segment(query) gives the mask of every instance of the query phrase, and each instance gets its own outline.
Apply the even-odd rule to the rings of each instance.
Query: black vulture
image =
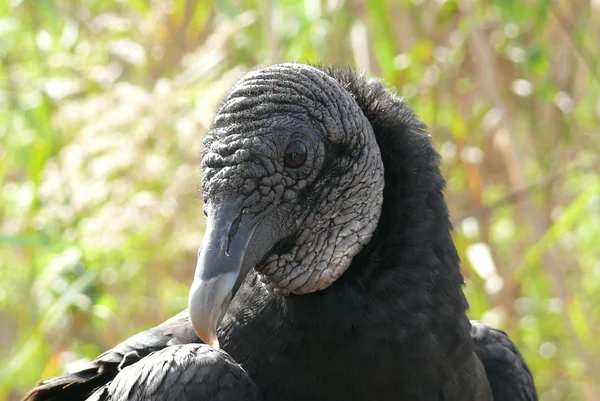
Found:
[[[256,399],[255,389],[249,382],[249,375],[264,400],[529,401],[538,399],[530,370],[510,339],[502,332],[468,320],[459,258],[452,239],[439,158],[423,125],[400,98],[380,81],[346,70],[289,63],[254,70],[241,79],[221,103],[203,148],[203,198],[207,224],[189,300],[189,309],[154,328],[133,337],[92,361],[86,369],[42,382],[27,395],[25,400],[95,400],[171,399],[176,392],[198,400],[215,400],[229,389],[241,390],[237,399]],[[208,354],[204,345],[181,346],[204,342],[227,352]],[[196,352],[182,362],[175,354]],[[235,373],[230,357],[242,366]],[[186,383],[176,378],[186,374]]]

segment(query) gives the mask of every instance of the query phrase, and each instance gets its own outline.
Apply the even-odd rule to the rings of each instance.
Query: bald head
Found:
[[[206,231],[197,269],[195,285],[218,282],[217,277],[237,271],[236,283],[217,289],[211,286],[213,293],[226,293],[230,286],[234,292],[243,277],[252,267],[258,271],[265,286],[273,295],[303,294],[327,288],[347,269],[353,258],[369,241],[377,225],[383,201],[383,164],[371,125],[351,95],[336,80],[320,70],[306,65],[282,64],[251,72],[236,84],[219,109],[204,145],[202,162],[203,174],[203,197],[210,230]],[[205,286],[200,285],[200,290],[207,294]]]

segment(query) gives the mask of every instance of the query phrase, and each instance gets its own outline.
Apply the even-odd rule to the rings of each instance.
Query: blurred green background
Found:
[[[39,379],[69,370],[137,332],[157,324],[186,307],[187,293],[203,231],[198,166],[201,143],[220,97],[250,68],[279,61],[323,62],[353,66],[389,81],[427,124],[444,161],[443,169],[448,181],[447,195],[471,305],[470,317],[506,328],[531,365],[542,400],[600,400],[600,117],[599,49],[600,37],[600,0],[416,0],[390,1],[342,0],[234,0],[214,2],[186,0],[7,0],[0,5],[0,400],[16,400]]]

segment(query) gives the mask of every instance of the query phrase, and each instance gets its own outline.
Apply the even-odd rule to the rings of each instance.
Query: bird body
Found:
[[[461,390],[474,395],[467,399],[462,392],[452,396],[448,392],[446,400],[489,400],[489,388],[482,370],[483,380],[471,380],[471,371],[475,362],[470,337],[462,338],[451,348],[430,331],[436,323],[427,319],[427,311],[422,310],[423,324],[407,326],[405,322],[414,321],[415,313],[403,310],[405,306],[392,299],[390,288],[382,287],[380,293],[370,292],[372,299],[356,299],[360,295],[341,288],[308,302],[305,295],[281,299],[265,298],[259,285],[242,288],[242,299],[268,300],[259,311],[247,312],[243,305],[232,305],[230,315],[225,318],[220,334],[222,347],[237,361],[241,363],[261,389],[266,400],[439,400],[445,385],[450,389],[458,381],[466,386]],[[332,319],[329,310],[335,310],[339,319]],[[468,331],[469,322],[464,320],[461,325]],[[382,307],[381,300],[389,301]],[[255,358],[258,353],[265,358]],[[246,290],[253,295],[246,296]]]
[[[144,389],[166,381],[175,370],[166,368],[150,377],[144,363],[180,360],[178,371],[195,379],[184,384],[172,379],[173,385],[202,401],[220,399],[218,367],[231,367],[230,357],[241,366],[226,388],[243,389],[237,399],[255,400],[254,387],[246,385],[250,377],[264,400],[527,401],[537,400],[531,372],[506,334],[468,320],[459,258],[452,240],[439,157],[424,127],[403,102],[380,81],[362,77],[349,70],[322,69],[296,64],[285,64],[254,71],[241,80],[221,104],[203,151],[203,194],[208,223],[190,296],[190,308],[163,324],[131,338],[95,360],[84,370],[39,384],[25,400],[84,400],[93,394],[94,400],[143,399]],[[200,343],[200,339],[225,351],[205,359],[204,344],[182,349],[181,344]],[[167,394],[154,391],[151,398],[169,400]]]

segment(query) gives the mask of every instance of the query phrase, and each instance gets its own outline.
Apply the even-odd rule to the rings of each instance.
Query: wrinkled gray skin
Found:
[[[254,267],[271,293],[278,296],[309,293],[327,288],[348,268],[352,259],[369,241],[378,223],[383,201],[384,173],[381,157],[371,125],[349,93],[335,80],[318,69],[305,65],[281,64],[252,72],[239,81],[222,103],[204,145],[202,161],[203,177],[202,186],[207,225],[190,298],[190,314],[196,330],[203,340],[216,346],[215,329],[223,316],[232,297],[250,268]],[[307,149],[307,160],[298,168],[284,167],[284,156],[287,146],[294,141],[301,141]]]

